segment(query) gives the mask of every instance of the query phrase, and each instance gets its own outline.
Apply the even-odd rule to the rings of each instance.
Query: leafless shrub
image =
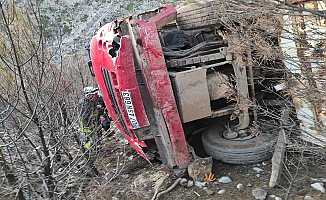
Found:
[[[19,5],[14,2],[0,2],[0,28],[1,32],[0,45],[0,161],[1,174],[0,195],[8,199],[66,199],[77,198],[87,182],[89,172],[85,158],[88,152],[82,150],[79,142],[78,123],[79,125],[78,101],[82,87],[92,83],[92,79],[87,75],[81,55],[65,56],[61,48],[61,40],[63,35],[58,36],[57,46],[48,49],[48,42],[43,32],[42,16],[39,7],[39,1],[28,0]]]

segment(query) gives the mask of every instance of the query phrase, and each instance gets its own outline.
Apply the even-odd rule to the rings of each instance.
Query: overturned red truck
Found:
[[[117,20],[101,27],[91,41],[90,50],[92,69],[104,99],[109,115],[115,123],[120,132],[139,155],[148,160],[147,151],[153,151],[157,152],[161,161],[171,167],[186,167],[190,161],[189,147],[188,143],[200,143],[207,154],[218,160],[228,163],[237,164],[255,163],[271,158],[277,132],[275,119],[261,110],[271,110],[275,115],[279,115],[281,109],[286,103],[288,99],[276,89],[284,75],[280,70],[267,71],[255,69],[251,60],[249,51],[245,60],[242,54],[229,51],[230,45],[221,33],[227,28],[219,25],[219,19],[205,16],[210,12],[210,5],[205,5],[200,8],[185,7],[178,10],[172,5],[168,5],[156,10],[121,20]],[[284,67],[283,63],[276,60],[273,64],[280,67]]]

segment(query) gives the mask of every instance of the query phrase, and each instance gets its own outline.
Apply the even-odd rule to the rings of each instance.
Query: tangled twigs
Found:
[[[158,193],[159,188],[163,183],[166,177],[164,179],[160,179],[162,180],[157,186],[154,194],[151,200],[159,199],[159,197],[165,194],[170,192],[171,191],[180,183],[181,179],[181,178],[176,179],[174,183],[168,188],[167,189],[162,191]]]

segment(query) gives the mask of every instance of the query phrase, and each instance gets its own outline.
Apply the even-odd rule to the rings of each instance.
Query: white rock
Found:
[[[223,176],[217,180],[219,181],[217,182],[224,183],[225,184],[233,182],[231,181],[233,180],[229,177],[227,176]]]
[[[325,193],[326,191],[323,183],[317,182],[319,183],[315,183],[311,184],[311,187],[315,189],[316,190],[321,191],[319,192]]]
[[[267,196],[267,191],[261,188],[254,188],[256,189],[252,190],[252,194],[256,200],[265,200]]]
[[[252,185],[253,184],[249,183],[248,182],[247,187],[252,187]]]
[[[305,195],[304,200],[314,200],[314,198],[310,196],[306,196]]]
[[[260,168],[256,167],[254,167],[253,169],[256,173],[260,173],[265,171],[264,170]]]
[[[275,197],[275,200],[281,200],[283,199],[279,197]]]
[[[192,187],[194,184],[195,183],[191,180],[188,180],[187,185],[188,188]]]
[[[217,192],[217,193],[221,195],[225,193],[226,191],[227,190],[222,189]]]
[[[281,83],[279,84],[274,86],[274,88],[277,92],[283,90],[287,87],[285,83]]]
[[[259,178],[260,176],[260,174],[256,174],[256,177]]]
[[[264,162],[263,163],[262,161],[262,165],[265,166],[268,164]]]
[[[268,197],[272,198],[273,199],[277,197],[274,195],[269,195]]]
[[[243,184],[239,183],[240,184],[236,184],[238,185],[236,186],[238,190],[241,190],[239,191],[243,190],[244,187]]]
[[[200,188],[204,188],[202,187],[206,186],[206,182],[195,181],[195,186],[196,186]]]

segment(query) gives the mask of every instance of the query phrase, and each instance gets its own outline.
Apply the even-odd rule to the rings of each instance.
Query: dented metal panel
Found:
[[[190,159],[187,144],[181,120],[178,111],[170,80],[169,77],[165,61],[157,30],[156,24],[150,20],[149,21],[139,20],[137,24],[139,36],[139,41],[143,50],[140,55],[143,60],[143,64],[141,66],[149,93],[153,101],[153,106],[160,111],[165,122],[170,137],[175,164],[182,168],[188,166]]]
[[[206,69],[200,68],[189,70],[175,73],[171,74],[171,78],[174,88],[174,92],[177,100],[179,113],[184,123],[208,117],[211,115],[211,111],[210,98],[206,78]]]
[[[125,36],[120,39],[120,51],[115,58],[109,54],[109,50],[112,49],[112,45],[115,34],[113,30],[114,23],[104,25],[93,38],[91,42],[91,54],[93,69],[99,88],[102,92],[104,101],[110,116],[121,133],[129,143],[132,148],[140,155],[147,160],[149,159],[142,149],[146,144],[138,139],[135,133],[135,129],[148,126],[149,124],[146,113],[144,109],[138,85],[136,80],[134,64],[132,53],[131,43],[129,37]],[[125,92],[130,93],[128,101],[132,101],[133,108],[128,110],[132,110],[132,113],[128,113],[126,105],[121,96]],[[135,121],[132,122],[130,118],[132,114]],[[125,75],[125,71],[131,72]],[[124,77],[120,75],[124,73]],[[124,59],[129,56],[129,59]]]

